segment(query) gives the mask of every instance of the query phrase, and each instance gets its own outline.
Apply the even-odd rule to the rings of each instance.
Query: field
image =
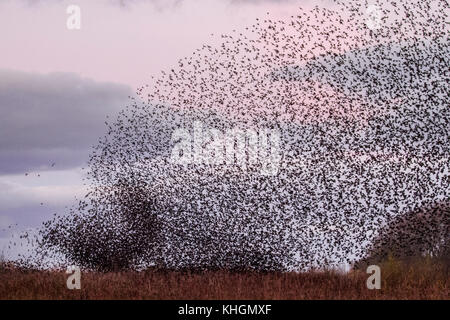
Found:
[[[369,275],[362,271],[352,271],[346,274],[331,271],[298,273],[268,273],[246,272],[234,273],[225,271],[185,272],[149,270],[138,272],[97,273],[93,272],[81,273],[81,290],[67,290],[66,285],[67,275],[62,271],[44,271],[22,270],[4,265],[0,270],[0,299],[220,299],[367,299],[450,299],[450,281],[448,265],[428,260],[423,260],[407,264],[397,261],[391,260],[381,264],[381,290],[369,290],[366,286],[366,281]]]

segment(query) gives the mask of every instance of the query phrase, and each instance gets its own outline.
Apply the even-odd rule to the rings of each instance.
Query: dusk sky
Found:
[[[25,229],[34,228],[55,213],[63,213],[84,193],[83,180],[85,167],[92,147],[105,132],[107,116],[114,119],[118,112],[126,106],[137,88],[151,82],[151,77],[160,75],[161,70],[170,70],[182,58],[190,55],[204,44],[213,45],[222,43],[221,35],[243,30],[254,23],[256,18],[269,17],[274,20],[288,18],[297,13],[299,8],[310,9],[316,5],[332,9],[332,1],[286,0],[134,0],[1,0],[0,5],[0,39],[1,43],[0,64],[0,253],[13,254],[7,249],[11,236]],[[81,10],[81,30],[70,30],[66,27],[69,15],[66,11],[69,5],[77,5]]]
[[[112,117],[128,103],[128,96],[133,94],[136,88],[149,82],[150,78],[175,65],[177,60],[190,54],[201,45],[219,43],[220,35],[243,29],[270,12],[271,18],[287,18],[300,7],[309,8],[318,3],[310,1],[297,1],[177,0],[171,1],[105,0],[93,1],[25,0],[21,1],[5,0],[0,2],[0,25],[1,43],[0,78],[0,250],[6,255],[12,254],[7,248],[12,236],[23,230],[36,227],[52,214],[63,212],[75,202],[75,196],[83,196],[83,170],[91,148],[105,131],[104,121],[108,115]],[[81,30],[69,30],[65,24],[69,16],[66,12],[67,7],[74,4],[81,8]],[[329,2],[323,1],[321,5],[332,6]]]

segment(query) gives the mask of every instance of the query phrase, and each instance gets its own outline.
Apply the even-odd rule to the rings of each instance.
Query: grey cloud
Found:
[[[0,174],[24,172],[28,170],[44,168],[53,162],[58,162],[58,169],[74,167],[82,164],[86,161],[90,148],[106,130],[104,123],[107,114],[114,115],[128,103],[128,97],[131,93],[131,89],[125,85],[95,82],[70,73],[35,74],[6,70],[0,70]]]

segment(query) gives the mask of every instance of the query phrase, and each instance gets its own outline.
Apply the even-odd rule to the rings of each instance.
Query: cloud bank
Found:
[[[91,145],[95,144],[105,130],[104,122],[107,115],[114,115],[126,105],[132,90],[128,87],[120,84],[96,82],[70,73],[35,74],[6,70],[0,70],[0,174],[22,173],[33,170],[47,168],[56,163],[58,169],[65,169],[75,167],[85,163]]]

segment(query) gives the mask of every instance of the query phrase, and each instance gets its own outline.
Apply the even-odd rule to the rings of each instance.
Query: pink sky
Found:
[[[220,33],[227,34],[234,29],[240,29],[255,22],[256,17],[264,16],[268,10],[273,18],[285,18],[297,12],[299,5],[307,9],[312,6],[312,1],[288,1],[276,2],[266,1],[255,5],[247,1],[240,3],[222,0],[183,1],[179,4],[161,8],[150,1],[137,2],[125,7],[110,3],[106,0],[92,1],[83,0],[73,1],[62,1],[44,0],[31,5],[26,1],[8,1],[0,3],[0,31],[2,46],[0,68],[14,69],[29,72],[47,73],[56,71],[76,73],[96,80],[117,82],[130,85],[134,88],[145,83],[153,75],[176,64],[177,60],[192,53],[195,49],[206,43],[211,44],[220,41]],[[78,4],[81,9],[82,29],[69,31],[66,27],[67,14],[66,9],[69,4]]]

